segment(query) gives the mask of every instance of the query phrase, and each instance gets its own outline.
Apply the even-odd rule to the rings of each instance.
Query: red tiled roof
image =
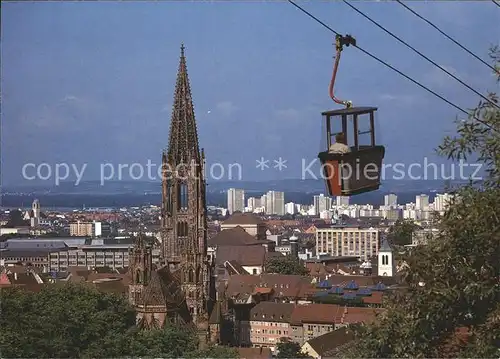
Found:
[[[262,246],[251,246],[247,247],[243,246],[218,246],[216,253],[216,264],[223,264],[227,261],[234,260],[241,264],[243,266],[263,266],[265,261],[266,255],[266,248]]]
[[[383,294],[384,293],[380,292],[373,291],[371,295],[369,296],[362,297],[363,302],[366,304],[382,304],[383,300]]]
[[[255,215],[250,213],[234,213],[232,216],[223,222],[223,225],[255,225],[264,224],[264,221],[262,219]]]
[[[344,311],[342,313],[341,322],[345,324],[366,323],[370,323],[376,320],[376,316],[381,313],[385,311],[384,309],[380,309],[360,307],[344,307]]]
[[[254,289],[254,293],[265,294],[271,293],[274,290],[271,288],[257,287]]]
[[[342,309],[339,305],[331,304],[307,304],[305,305],[300,305],[296,306],[291,319],[291,324],[300,325],[306,323],[331,324],[338,322],[342,313]]]
[[[223,230],[217,234],[213,237],[208,240],[208,246],[229,246],[227,245],[236,246],[263,245],[263,243],[251,235],[246,232],[242,227],[238,226],[237,227]]]
[[[308,343],[314,350],[318,354],[323,357],[333,357],[333,352],[341,346],[354,340],[355,336],[354,331],[346,327],[341,328],[314,338],[309,340]]]
[[[258,276],[254,275],[234,275],[229,278],[227,289],[228,293],[242,293],[251,294],[256,287],[262,287],[273,288],[274,292],[276,296],[297,298],[303,287],[310,287],[310,278],[296,275],[266,274],[262,274]]]
[[[38,283],[35,277],[30,273],[14,273],[12,274],[7,274],[7,276],[9,280],[9,282],[15,285],[21,285],[38,284]]]
[[[286,323],[290,322],[295,305],[290,303],[284,303],[268,302],[264,301],[259,303],[250,310],[250,321],[277,322],[282,322]]]

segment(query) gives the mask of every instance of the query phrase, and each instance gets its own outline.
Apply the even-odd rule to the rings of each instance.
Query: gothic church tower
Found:
[[[207,231],[204,168],[204,152],[200,152],[193,104],[184,51],[184,46],[182,46],[175,91],[169,138],[168,148],[162,155],[163,176],[162,181],[162,247],[164,264],[168,266],[171,271],[179,273],[182,288],[194,323],[199,326],[208,320],[208,303],[211,273],[207,260]]]

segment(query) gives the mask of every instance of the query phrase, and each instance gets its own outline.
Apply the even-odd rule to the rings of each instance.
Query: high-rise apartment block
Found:
[[[247,203],[248,210],[251,212],[255,211],[258,208],[262,206],[260,198],[250,197],[249,196]]]
[[[427,210],[429,206],[429,196],[425,194],[421,194],[421,195],[416,196],[416,210],[422,210],[420,211]]]
[[[389,194],[384,196],[384,206],[387,207],[396,207],[397,205],[397,195],[393,194]]]
[[[327,197],[322,194],[318,195],[315,195],[313,199],[313,203],[314,207],[315,215],[319,215],[321,213],[325,211],[329,211],[331,209],[332,205],[332,199],[329,197]]]
[[[285,214],[285,209],[284,192],[270,191],[265,195],[265,213],[273,215],[280,215],[281,216]]]
[[[349,206],[349,197],[347,196],[337,196],[336,199],[336,205],[339,206]]]
[[[446,193],[444,194],[437,194],[434,200],[434,210],[437,211],[442,212],[446,210],[452,198],[451,194]]]
[[[245,197],[244,190],[240,189],[230,188],[227,193],[227,206],[229,214],[233,214],[235,212],[240,211],[238,212],[243,212],[245,207]]]

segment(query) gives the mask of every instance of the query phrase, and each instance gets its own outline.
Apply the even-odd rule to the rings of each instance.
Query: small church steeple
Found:
[[[40,223],[41,211],[40,203],[38,199],[35,199],[32,204],[32,212],[30,218],[30,223],[31,227],[37,227],[39,224]]]
[[[385,238],[384,238],[381,246],[378,253],[378,276],[394,276],[394,268],[395,268],[392,248],[391,247]]]

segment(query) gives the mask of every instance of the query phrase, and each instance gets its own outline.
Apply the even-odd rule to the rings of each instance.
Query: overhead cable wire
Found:
[[[330,31],[337,35],[342,35],[336,31],[329,26],[304,9],[290,0],[288,0],[289,2],[301,11],[310,17],[315,20],[319,23],[324,27]]]
[[[454,43],[462,49],[478,60],[495,72],[499,71],[488,63],[461,44],[456,40],[447,34],[437,26],[433,23],[405,4],[400,0],[394,0],[398,3],[413,14],[428,24],[448,39]],[[494,2],[499,6],[499,3]]]
[[[384,65],[418,86],[423,89],[432,94],[446,103],[451,106],[468,116],[472,116],[476,120],[492,130],[497,131],[493,126],[474,116],[469,112],[465,110],[429,88],[394,67],[388,63],[360,47],[356,44],[357,45],[351,45],[359,50],[373,59]],[[293,2],[292,0],[287,1],[330,31],[337,35],[340,35],[340,33],[336,31],[317,18],[306,10],[301,7]]]
[[[500,7],[500,5],[497,1],[493,0],[491,0],[493,3],[499,7]]]
[[[500,106],[498,105],[490,99],[480,93],[459,78],[443,67],[438,64],[434,61],[397,36],[375,21],[347,1],[346,0],[342,0],[343,2],[364,17],[378,27],[394,38],[398,41],[406,46],[433,65],[441,70],[470,90],[495,107],[500,108]]]

